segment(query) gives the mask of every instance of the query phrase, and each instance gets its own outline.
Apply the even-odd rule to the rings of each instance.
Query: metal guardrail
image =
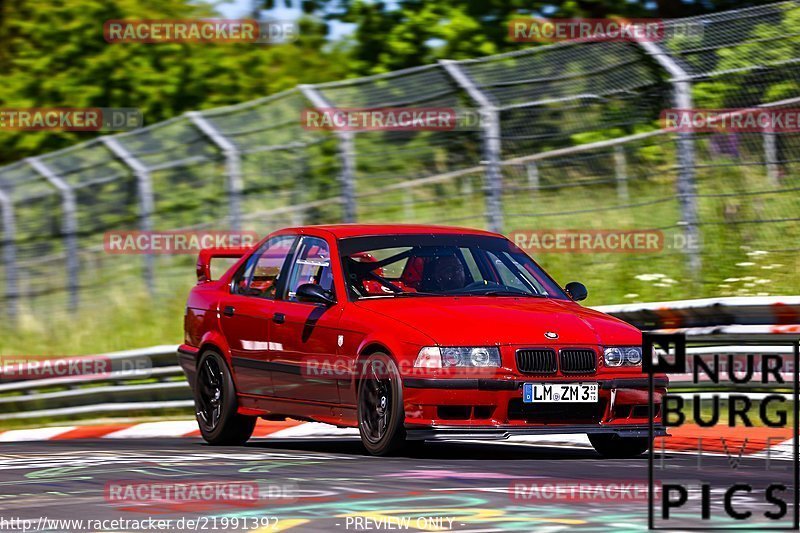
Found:
[[[599,306],[594,309],[615,316],[644,330],[672,328],[689,328],[727,326],[774,326],[778,329],[782,326],[800,324],[800,296],[773,296],[769,297],[740,297],[710,298],[676,301]],[[745,327],[741,332],[748,332]]]
[[[190,408],[193,404],[191,390],[176,359],[177,345],[163,345],[137,350],[132,350],[96,356],[87,359],[101,360],[112,368],[126,367],[105,372],[38,379],[20,379],[12,381],[3,381],[3,373],[0,373],[0,420],[43,419],[77,417],[83,415],[120,413],[141,414],[156,414],[169,410]]]
[[[102,373],[31,380],[4,381],[0,371],[0,421],[68,418],[89,415],[118,414],[159,414],[169,410],[192,408],[193,403],[191,390],[177,361],[177,344],[94,356],[119,366],[127,364],[130,370],[116,370]],[[772,322],[777,317],[800,317],[800,297],[777,297],[773,298],[726,298],[600,307],[596,309],[632,322],[668,317],[671,324],[684,329],[670,329],[665,331],[682,331],[691,337],[717,343],[734,342],[739,339],[774,341],[779,338],[800,338],[800,323],[777,325]],[[702,354],[779,354],[787,356],[787,364],[793,355],[791,345],[744,346],[720,344],[712,347],[691,347],[688,352]],[[691,375],[671,376],[671,381],[678,386],[691,383]],[[694,327],[690,325],[712,321],[715,315],[722,324]],[[710,381],[691,385],[702,389],[715,386]],[[741,320],[745,325],[724,324],[734,319]],[[758,395],[758,386],[753,386],[753,391]]]

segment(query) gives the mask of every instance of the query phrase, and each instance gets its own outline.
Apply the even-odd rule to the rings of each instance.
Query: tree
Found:
[[[508,37],[508,22],[514,19],[531,15],[550,18],[568,18],[572,17],[603,18],[615,16],[630,18],[673,18],[704,14],[740,7],[770,3],[771,0],[744,2],[736,0],[717,0],[706,2],[694,2],[686,0],[659,0],[655,2],[640,0],[569,0],[562,2],[535,0],[399,0],[395,2],[360,0],[303,0],[301,4],[304,12],[320,14],[329,20],[355,24],[355,30],[352,36],[353,53],[361,72],[367,74],[426,64],[440,58],[461,59],[520,49],[531,44],[512,42]],[[266,0],[263,5],[267,10],[275,5],[276,0]],[[284,4],[292,4],[292,0],[284,0]]]
[[[303,20],[299,40],[293,43],[276,45],[201,43],[109,44],[103,38],[103,22],[114,19],[184,19],[214,16],[208,6],[188,0],[65,0],[45,3],[22,0],[6,0],[0,4],[0,69],[3,79],[0,89],[0,108],[55,107],[134,107],[142,111],[146,125],[179,115],[186,111],[242,102],[283,90],[300,83],[320,82],[344,77],[349,69],[343,53],[326,41],[326,24],[310,19]],[[7,162],[74,144],[98,135],[94,132],[0,131],[0,162]]]

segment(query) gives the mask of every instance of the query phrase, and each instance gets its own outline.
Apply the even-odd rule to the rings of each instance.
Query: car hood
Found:
[[[634,327],[620,320],[569,301],[536,298],[494,297],[419,297],[361,299],[355,305],[408,325],[430,337],[439,345],[489,345],[500,344],[557,345],[592,344],[618,345],[627,344],[636,345],[641,344],[641,333]],[[545,336],[546,331],[556,333],[559,338],[552,340]]]

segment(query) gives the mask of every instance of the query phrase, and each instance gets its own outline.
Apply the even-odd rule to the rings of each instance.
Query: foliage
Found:
[[[103,22],[116,19],[184,19],[213,16],[210,6],[187,0],[64,0],[54,2],[32,2],[24,0],[7,0],[0,4],[0,68],[4,79],[0,87],[0,107],[7,108],[49,107],[134,107],[142,111],[146,125],[158,122],[188,111],[242,102],[290,88],[299,83],[326,81],[343,77],[348,73],[342,51],[326,44],[326,25],[311,19],[303,19],[299,39],[294,43],[274,45],[202,43],[108,44],[103,37]],[[74,144],[98,134],[85,132],[3,131],[0,135],[0,162],[7,162]]]

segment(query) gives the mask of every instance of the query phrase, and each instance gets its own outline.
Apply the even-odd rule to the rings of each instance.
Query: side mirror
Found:
[[[588,295],[588,291],[586,287],[581,283],[577,282],[570,282],[564,287],[569,297],[575,301],[581,301],[586,299]]]
[[[332,305],[336,303],[329,292],[324,289],[319,285],[311,283],[307,283],[299,286],[296,291],[296,296],[299,301],[304,302],[320,303],[326,305]]]

